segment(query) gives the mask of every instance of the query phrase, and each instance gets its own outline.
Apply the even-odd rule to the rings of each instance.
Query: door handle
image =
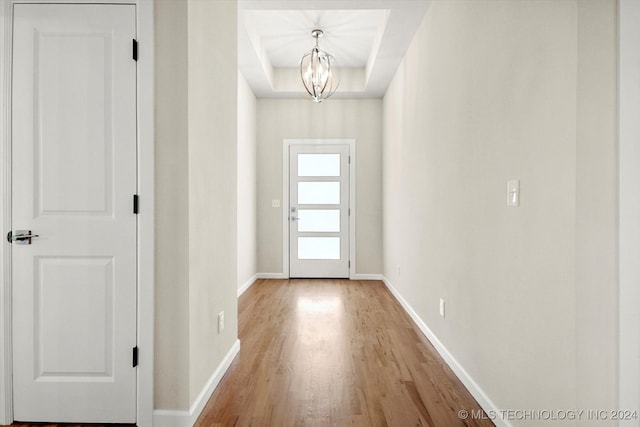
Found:
[[[31,238],[40,237],[36,234],[32,234],[31,230],[16,230],[15,233],[11,230],[7,235],[7,239],[9,243],[15,242],[20,245],[31,245]]]
[[[290,217],[290,220],[293,221],[298,221],[299,219],[299,217],[292,217],[294,216]]]

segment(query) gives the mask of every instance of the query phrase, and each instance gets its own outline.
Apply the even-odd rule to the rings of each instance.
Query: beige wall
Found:
[[[242,75],[238,72],[238,135],[237,154],[238,206],[237,210],[238,248],[238,287],[244,286],[257,272],[257,216],[256,206],[257,196],[256,192],[257,182],[256,178],[257,170],[256,155],[257,145],[256,140],[257,136],[256,123],[257,104],[255,96]]]
[[[160,0],[155,2],[156,34],[156,198],[157,202],[156,259],[156,409],[188,410],[209,379],[237,339],[237,271],[236,234],[237,189],[236,168],[237,111],[236,0],[189,0],[185,2]],[[225,330],[218,335],[217,316],[220,311],[225,311]]]
[[[381,192],[382,178],[381,148],[382,144],[382,100],[349,100],[331,99],[319,104],[306,100],[291,100],[259,99],[258,104],[257,197],[258,229],[258,272],[263,273],[283,273],[282,247],[282,208],[271,208],[271,200],[282,200],[283,182],[283,139],[356,139],[356,274],[381,274],[382,248],[381,244],[382,228]]]
[[[237,148],[237,5],[235,0],[188,0],[188,10],[189,154],[189,203],[190,267],[189,271],[190,291],[190,398],[193,402],[237,338],[237,178],[236,174]],[[217,329],[217,314],[225,311],[225,330],[219,335]]]
[[[576,164],[576,280],[575,286],[576,330],[577,403],[579,407],[591,408],[616,409],[617,377],[617,228],[617,77],[617,2],[610,0],[578,0],[577,139]]]
[[[615,139],[613,129],[615,89],[613,1],[435,1],[430,9],[384,99],[384,274],[492,401],[501,409],[565,409],[588,403],[587,408],[609,408],[614,398],[615,372],[614,368],[615,226]],[[511,178],[521,180],[521,207],[506,207],[506,182]],[[439,297],[446,301],[446,318],[439,317]],[[519,425],[537,425],[537,422],[513,422]]]
[[[189,319],[189,243],[188,220],[188,132],[187,117],[188,113],[187,84],[187,3],[170,0],[156,0],[155,5],[155,136],[156,239],[155,260],[155,408],[176,409],[189,407],[189,350],[188,341]]]

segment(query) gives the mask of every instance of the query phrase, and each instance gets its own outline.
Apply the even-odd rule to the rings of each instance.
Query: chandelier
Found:
[[[315,29],[310,33],[316,40],[315,48],[304,54],[300,62],[300,74],[306,90],[315,102],[319,103],[328,98],[334,94],[339,84],[339,79],[336,71],[334,68],[335,62],[335,58],[329,53],[320,49],[318,45],[318,39],[324,35],[323,31],[319,29]]]

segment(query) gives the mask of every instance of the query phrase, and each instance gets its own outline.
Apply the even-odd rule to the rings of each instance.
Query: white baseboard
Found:
[[[245,283],[238,288],[238,291],[237,296],[239,297],[251,287],[255,282],[258,278],[258,274],[254,274],[253,276],[248,279]]]
[[[259,279],[289,279],[289,276],[283,273],[257,273],[254,280]],[[383,280],[382,274],[355,274],[349,277],[350,280]]]
[[[153,417],[153,427],[192,427],[194,423],[191,419],[189,411],[165,410],[154,410]]]
[[[350,280],[376,280],[381,281],[383,277],[381,274],[354,274],[350,276]]]
[[[408,303],[393,286],[383,274],[382,279],[389,290],[428,339],[433,345],[440,355],[487,414],[495,415],[495,418],[491,420],[499,427],[513,427],[510,422],[500,417],[502,413],[500,409],[491,400],[486,394],[429,328]]]
[[[209,379],[192,405],[189,411],[155,410],[153,417],[153,427],[192,427],[195,423],[200,415],[206,404],[218,385],[234,359],[240,350],[240,340],[237,339],[225,357]]]
[[[289,279],[289,276],[283,273],[258,273],[257,276],[258,279]]]

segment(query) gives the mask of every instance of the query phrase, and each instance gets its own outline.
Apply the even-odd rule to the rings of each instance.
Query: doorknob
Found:
[[[31,230],[16,230],[15,233],[11,230],[7,235],[7,239],[9,243],[15,242],[19,245],[31,245],[31,239],[35,237],[40,237],[36,234],[32,234]]]

